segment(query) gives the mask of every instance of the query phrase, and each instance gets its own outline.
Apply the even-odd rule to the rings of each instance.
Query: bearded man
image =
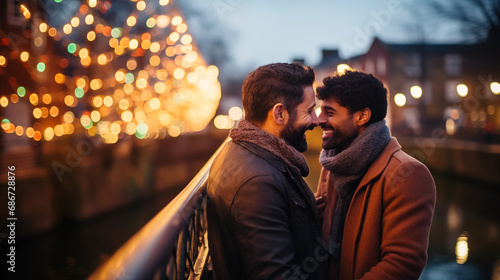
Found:
[[[310,170],[302,153],[308,148],[304,132],[317,126],[319,122],[314,110],[316,104],[313,86],[314,74],[312,68],[306,67],[299,63],[276,63],[259,67],[247,76],[242,87],[242,101],[246,116],[230,133],[231,139],[215,159],[211,168],[207,186],[208,202],[207,211],[209,244],[215,279],[326,279],[328,254],[322,241],[320,228],[314,195],[302,177],[307,176]]]

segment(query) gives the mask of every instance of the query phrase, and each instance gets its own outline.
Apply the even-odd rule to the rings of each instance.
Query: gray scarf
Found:
[[[331,179],[338,195],[329,242],[330,249],[333,250],[333,255],[337,262],[340,263],[340,255],[343,232],[346,215],[353,195],[355,191],[372,162],[377,158],[389,142],[391,138],[389,129],[385,124],[385,120],[381,120],[370,125],[353,141],[349,147],[342,151],[334,149],[330,150],[322,150],[320,157],[320,162],[323,167],[331,172]]]
[[[290,145],[283,139],[271,134],[244,119],[239,122],[237,127],[231,130],[230,137],[235,141],[239,141],[253,143],[270,152],[283,160],[285,164],[295,172],[302,175],[304,177],[309,174],[309,169],[305,157],[300,152]]]

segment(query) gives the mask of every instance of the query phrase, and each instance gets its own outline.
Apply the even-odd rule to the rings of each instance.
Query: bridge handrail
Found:
[[[206,218],[204,209],[206,204],[205,187],[210,167],[215,158],[229,139],[228,137],[190,182],[176,197],[120,248],[103,264],[89,276],[89,280],[120,279],[128,280],[137,279],[199,279],[207,261],[208,249],[206,230]]]

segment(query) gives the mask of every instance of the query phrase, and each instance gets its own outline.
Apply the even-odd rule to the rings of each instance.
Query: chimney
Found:
[[[291,61],[294,62],[298,62],[304,65],[305,65],[305,59],[303,58],[295,58]]]
[[[333,58],[340,59],[339,56],[338,50],[327,49],[323,49],[322,52],[322,61]]]

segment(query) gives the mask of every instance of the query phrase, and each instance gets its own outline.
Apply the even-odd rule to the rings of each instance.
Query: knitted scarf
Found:
[[[385,124],[385,120],[381,120],[370,125],[353,141],[349,147],[341,151],[335,149],[329,150],[322,150],[320,157],[320,162],[324,168],[331,172],[330,177],[337,193],[337,198],[332,228],[329,241],[329,247],[333,252],[333,256],[339,264],[344,225],[346,216],[352,197],[355,191],[369,167],[387,145],[391,138],[389,130]]]
[[[309,168],[304,156],[300,152],[290,145],[283,139],[271,134],[264,130],[254,125],[250,122],[244,119],[239,122],[237,127],[231,130],[230,135],[233,141],[249,142],[257,145],[282,159],[287,166],[292,169],[295,173],[300,174],[304,177],[309,174]]]

